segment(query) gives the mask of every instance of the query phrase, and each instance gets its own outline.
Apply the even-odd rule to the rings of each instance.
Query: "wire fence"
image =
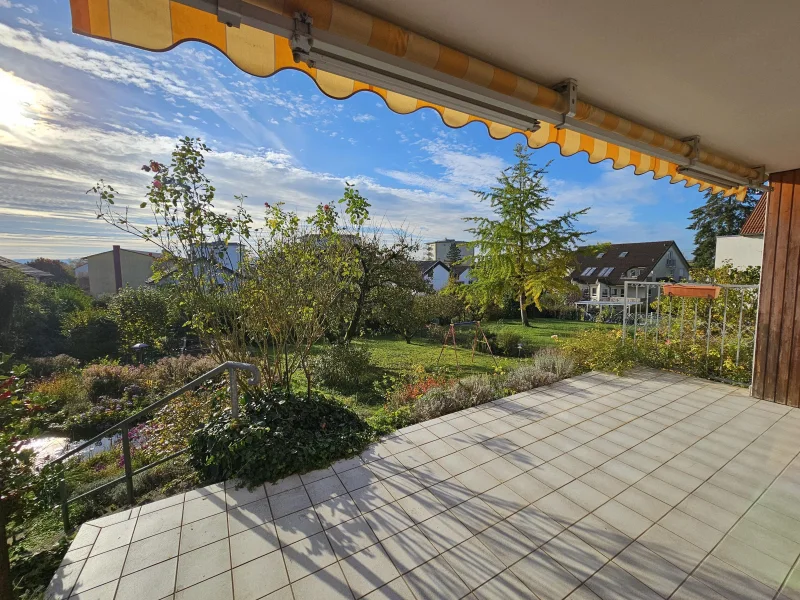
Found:
[[[740,285],[728,284],[683,286],[660,282],[626,282],[622,316],[622,343],[632,345],[638,360],[651,366],[675,370],[739,385],[747,385],[751,382],[758,306],[758,285]]]

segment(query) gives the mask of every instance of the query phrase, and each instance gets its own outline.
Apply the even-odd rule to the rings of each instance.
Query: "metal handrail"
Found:
[[[66,453],[46,463],[44,467],[61,463],[104,438],[111,437],[117,430],[121,429],[125,475],[90,490],[73,498],[68,498],[65,478],[63,470],[59,482],[62,516],[65,532],[69,531],[69,504],[80,499],[126,481],[128,501],[130,505],[134,505],[133,476],[159,465],[186,452],[186,448],[134,471],[132,468],[129,435],[129,428],[143,416],[163,407],[171,401],[187,392],[195,389],[210,379],[226,371],[229,373],[230,385],[231,413],[236,418],[239,412],[237,370],[250,371],[251,377],[246,381],[250,385],[260,385],[260,370],[253,364],[228,361],[210,370],[192,381],[109,428]]]

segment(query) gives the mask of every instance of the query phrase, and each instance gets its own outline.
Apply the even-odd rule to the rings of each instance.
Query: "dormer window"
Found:
[[[638,277],[639,275],[639,273],[638,269],[630,269],[628,273],[630,277]]]

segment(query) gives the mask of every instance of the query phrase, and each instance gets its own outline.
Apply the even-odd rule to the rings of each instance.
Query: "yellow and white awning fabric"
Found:
[[[314,79],[322,93],[339,100],[366,89],[382,97],[390,109],[403,115],[426,107],[435,110],[449,127],[461,127],[476,120],[485,124],[492,138],[503,139],[516,132],[526,136],[529,147],[536,149],[555,142],[565,157],[584,151],[592,164],[608,159],[616,170],[632,166],[636,174],[652,173],[656,180],[667,176],[672,181],[744,198],[748,183],[762,183],[763,173],[703,150],[687,141],[681,141],[578,100],[571,108],[565,95],[333,0],[70,0],[74,32],[154,51],[165,51],[184,41],[201,41],[218,49],[244,72],[265,78],[285,69],[300,70]],[[349,52],[362,48],[371,58],[385,56],[389,62],[435,73],[484,90],[494,98],[503,97],[550,115],[568,115],[573,127],[557,118],[539,119],[539,128],[522,129],[457,110],[458,101],[433,103],[400,92],[389,77],[382,88],[295,61],[291,30],[270,26],[259,14],[294,22],[299,13],[310,15],[313,25],[310,29],[343,41]],[[690,162],[699,169],[716,173],[709,181],[678,172]],[[726,185],[720,173],[741,183]],[[231,24],[226,15],[233,14],[235,23]]]

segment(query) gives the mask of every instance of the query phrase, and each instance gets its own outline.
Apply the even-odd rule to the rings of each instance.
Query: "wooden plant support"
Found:
[[[471,363],[474,364],[474,355],[478,344],[485,344],[490,355],[493,359],[495,366],[498,366],[496,358],[493,353],[480,321],[469,321],[463,322],[451,323],[448,330],[445,335],[442,348],[438,357],[436,365],[438,366],[442,356],[445,350],[448,346],[448,341],[451,340],[457,368],[460,368],[458,357],[458,352],[455,327],[460,326],[476,325],[475,334],[472,344],[471,353]]]

